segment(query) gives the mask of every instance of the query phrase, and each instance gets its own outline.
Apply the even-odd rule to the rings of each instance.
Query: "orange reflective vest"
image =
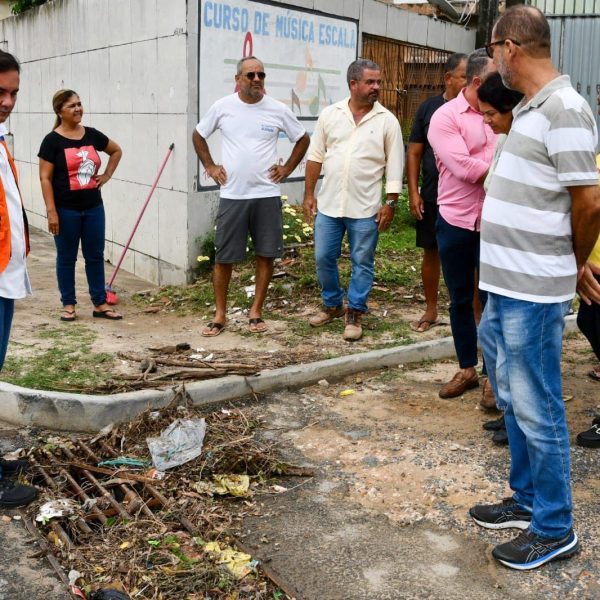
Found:
[[[0,176],[0,272],[3,272],[9,263],[11,256],[11,237],[10,222],[5,190]],[[18,186],[18,177],[16,167],[12,157],[4,140],[0,140],[0,143],[4,146],[13,175],[19,191],[21,197],[20,188]],[[30,249],[28,223],[25,211],[23,207],[21,198],[21,204],[23,212],[26,252],[28,256]]]

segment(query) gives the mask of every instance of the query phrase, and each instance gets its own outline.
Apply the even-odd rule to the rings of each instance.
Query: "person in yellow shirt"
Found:
[[[581,300],[577,318],[577,324],[580,330],[589,341],[596,356],[600,362],[600,305],[593,302],[589,305]],[[589,430],[579,433],[576,439],[577,445],[588,447],[600,447],[600,416],[596,416],[593,421],[592,426]],[[600,283],[600,237],[599,237],[588,259],[594,271],[596,280]],[[596,381],[600,381],[600,363],[596,367],[589,371],[588,376]],[[600,154],[596,158],[599,173],[600,175]],[[599,112],[600,114],[600,94],[598,95]]]

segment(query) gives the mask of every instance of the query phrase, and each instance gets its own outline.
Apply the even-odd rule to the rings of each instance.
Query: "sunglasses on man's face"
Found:
[[[260,81],[264,80],[266,76],[266,72],[247,72],[249,73],[245,73],[246,78],[252,82],[255,78],[256,75]]]

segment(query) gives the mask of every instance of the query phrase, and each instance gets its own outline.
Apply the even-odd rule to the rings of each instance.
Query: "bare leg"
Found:
[[[256,256],[256,271],[255,292],[254,301],[249,312],[249,318],[261,318],[263,305],[266,298],[268,287],[272,277],[274,268],[274,258],[266,257]]]
[[[218,263],[214,265],[213,274],[213,285],[215,297],[215,302],[216,308],[214,322],[224,325],[226,322],[226,307],[227,303],[228,289],[233,269],[233,264],[228,264]]]
[[[417,331],[422,332],[430,328],[431,324],[437,320],[438,314],[437,306],[440,274],[440,260],[437,248],[426,248],[424,251],[421,269],[421,273],[426,303],[426,310],[417,323],[413,326]]]
[[[437,248],[430,248],[424,250],[421,273],[424,289],[426,304],[426,311],[421,319],[435,321],[438,315],[437,307],[440,272],[440,260]]]

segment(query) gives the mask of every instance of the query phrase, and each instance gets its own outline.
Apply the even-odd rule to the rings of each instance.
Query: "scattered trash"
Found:
[[[250,483],[250,479],[248,475],[228,475],[214,474],[211,482],[205,481],[200,481],[193,484],[192,488],[199,493],[210,495],[230,495],[238,497],[246,497],[251,496]]]
[[[119,457],[117,458],[103,461],[98,463],[99,467],[107,466],[111,466],[118,467],[123,466],[143,468],[150,466],[150,461],[144,460],[125,457]]]
[[[204,547],[204,551],[214,554],[218,562],[225,565],[230,572],[238,579],[242,579],[256,568],[258,561],[252,559],[251,555],[237,551],[228,546],[222,549],[218,542],[209,542]]]
[[[254,285],[244,286],[244,290],[246,294],[247,298],[254,296],[256,286]]]
[[[77,503],[72,500],[66,499],[61,499],[53,500],[43,504],[39,509],[36,519],[37,522],[46,523],[52,519],[55,518],[71,515],[75,513],[78,507]]]
[[[340,397],[344,397],[349,396],[355,394],[355,390],[351,389],[346,389],[342,391],[339,393]]]
[[[203,360],[206,362],[211,362],[213,359],[215,354],[211,353],[210,354],[206,356]]]
[[[248,475],[214,475],[213,480],[215,484],[216,493],[220,495],[230,494],[237,497],[245,497],[249,495],[249,491],[250,479]]]
[[[158,471],[163,471],[186,463],[196,458],[201,454],[206,428],[205,419],[177,419],[163,431],[159,437],[150,437],[146,439],[152,458],[153,463]]]
[[[329,383],[327,379],[322,379],[318,381],[318,385],[322,387],[329,387]]]
[[[161,480],[165,478],[166,473],[162,471],[157,470],[156,468],[153,468],[148,471],[147,470],[146,477],[147,477],[151,479]]]
[[[68,576],[69,585],[71,586],[75,586],[77,582],[77,580],[83,577],[83,575],[78,571],[73,569],[69,571]]]
[[[288,491],[288,490],[289,489],[279,485],[272,485],[271,488],[274,492],[278,493],[282,493]]]

